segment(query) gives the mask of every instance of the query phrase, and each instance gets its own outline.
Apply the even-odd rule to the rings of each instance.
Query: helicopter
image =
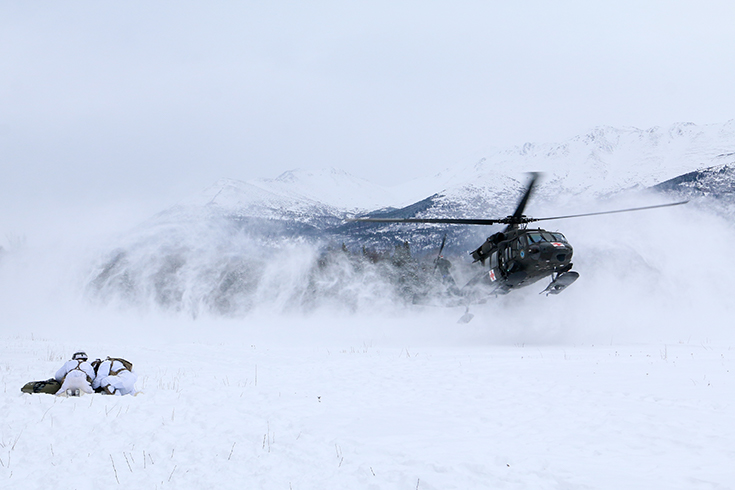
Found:
[[[538,228],[529,228],[529,223],[544,221],[637,211],[682,205],[689,201],[685,201],[649,206],[580,214],[539,218],[527,217],[523,213],[541,173],[533,172],[523,194],[513,214],[504,218],[488,219],[464,218],[354,218],[349,221],[381,223],[413,223],[475,225],[487,225],[506,224],[504,229],[489,236],[483,244],[469,253],[475,263],[479,263],[484,268],[461,288],[457,287],[449,271],[452,263],[442,256],[446,235],[442,241],[434,267],[440,274],[451,295],[467,298],[466,308],[481,289],[483,295],[501,295],[532,284],[549,277],[551,282],[539,294],[559,294],[579,278],[579,273],[572,270],[573,247],[562,233]],[[464,318],[471,318],[466,311]]]

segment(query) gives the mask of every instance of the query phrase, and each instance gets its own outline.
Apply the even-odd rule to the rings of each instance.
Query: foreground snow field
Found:
[[[206,328],[198,335],[159,335],[138,333],[135,341],[121,342],[114,327],[90,343],[82,329],[70,336],[17,335],[0,339],[0,378],[3,390],[0,405],[0,488],[35,489],[151,488],[392,489],[506,488],[511,489],[642,488],[690,489],[735,488],[735,381],[735,352],[729,344],[703,342],[627,345],[501,345],[479,342],[412,341],[391,335],[292,335],[294,331],[273,329],[268,336]],[[133,361],[139,377],[137,397],[90,395],[74,398],[22,394],[19,389],[26,381],[50,377],[67,357],[81,347],[92,356],[117,355]]]

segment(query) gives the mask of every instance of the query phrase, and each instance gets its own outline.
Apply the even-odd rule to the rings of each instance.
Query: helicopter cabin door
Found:
[[[499,266],[499,257],[497,249],[496,251],[493,251],[489,257],[489,266],[490,268],[488,273],[488,277],[492,283],[496,282],[497,280],[501,278],[501,270]]]
[[[513,262],[513,254],[512,249],[510,244],[505,244],[502,248],[501,252],[500,261],[501,269],[505,272],[509,272]]]
[[[505,245],[502,251],[502,266],[503,272],[508,274],[516,272],[520,269],[521,265],[519,262],[521,258],[521,251],[523,248],[523,242],[520,236]]]

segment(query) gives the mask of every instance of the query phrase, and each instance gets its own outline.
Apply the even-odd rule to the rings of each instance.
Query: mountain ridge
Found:
[[[255,204],[274,210],[283,209],[295,213],[300,209],[310,212],[317,209],[342,215],[375,211],[382,208],[401,208],[435,195],[440,195],[447,200],[462,200],[473,194],[485,202],[479,207],[495,212],[507,196],[506,189],[523,187],[523,172],[530,170],[544,172],[544,177],[538,187],[536,198],[543,201],[560,196],[602,198],[626,191],[647,188],[689,172],[727,163],[735,157],[735,119],[722,124],[697,125],[692,123],[677,123],[665,128],[656,127],[643,130],[633,127],[619,128],[599,126],[559,143],[528,143],[503,149],[496,148],[486,152],[478,159],[460,163],[431,176],[426,176],[392,186],[382,186],[335,168],[314,170],[292,169],[274,178],[244,180],[222,179],[212,186],[239,188],[247,195],[247,185],[281,198],[241,199],[245,204],[239,205],[233,195],[228,203],[220,199],[221,206],[236,211],[239,207],[246,210]]]

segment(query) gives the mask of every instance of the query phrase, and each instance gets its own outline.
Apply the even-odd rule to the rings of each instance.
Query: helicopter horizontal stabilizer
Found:
[[[541,294],[545,293],[547,294],[558,294],[578,279],[579,275],[576,271],[568,271],[560,274],[549,284],[545,290],[540,293]]]

